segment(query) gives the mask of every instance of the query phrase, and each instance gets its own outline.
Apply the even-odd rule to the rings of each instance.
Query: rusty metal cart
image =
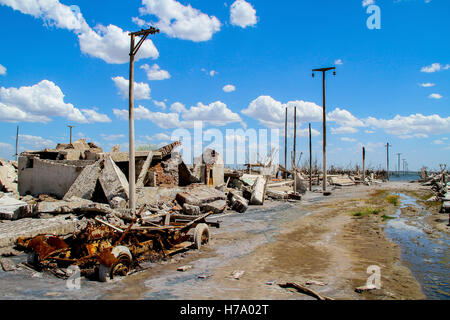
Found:
[[[28,265],[38,270],[50,270],[56,275],[66,279],[69,275],[65,272],[70,265],[79,267],[81,275],[91,278],[96,278],[103,282],[109,281],[115,277],[124,276],[139,269],[142,262],[155,262],[178,252],[192,248],[199,249],[204,245],[208,244],[210,239],[209,226],[220,227],[219,222],[207,222],[206,218],[210,213],[197,217],[172,214],[150,216],[150,218],[162,218],[157,223],[148,221],[144,222],[135,220],[124,230],[95,217],[95,223],[89,223],[86,228],[65,238],[48,235],[40,235],[33,238],[21,238],[17,239],[17,245],[29,252]],[[193,234],[188,232],[194,228]]]

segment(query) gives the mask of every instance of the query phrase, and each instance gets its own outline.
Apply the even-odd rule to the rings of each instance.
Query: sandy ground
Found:
[[[410,271],[402,262],[399,247],[385,237],[384,228],[386,223],[382,216],[392,214],[397,208],[385,199],[392,192],[401,191],[418,197],[424,197],[430,192],[417,184],[397,182],[370,187],[364,186],[347,187],[334,190],[332,196],[326,198],[319,193],[308,193],[300,203],[267,202],[263,208],[253,208],[244,214],[233,214],[216,218],[222,221],[221,229],[211,229],[212,237],[211,244],[200,251],[190,251],[176,256],[170,260],[154,265],[148,270],[136,273],[111,284],[103,284],[83,280],[81,291],[67,291],[62,280],[52,280],[53,286],[48,285],[49,277],[34,278],[29,274],[17,274],[10,276],[0,273],[0,284],[8,291],[8,295],[0,294],[0,298],[99,299],[314,299],[294,290],[281,288],[276,284],[286,282],[296,282],[303,283],[308,280],[322,281],[326,286],[311,285],[312,289],[335,299],[421,299],[425,297]],[[368,277],[367,268],[372,265],[380,266],[382,289],[359,294],[354,291],[356,287],[365,285]],[[436,218],[432,214],[429,219],[434,228],[448,229],[436,210]],[[379,213],[358,216],[354,214],[366,208],[379,208]],[[233,279],[231,273],[237,270],[245,272],[239,280]],[[193,268],[185,272],[177,272],[177,267],[190,264]],[[34,287],[25,292],[19,290],[24,287]]]

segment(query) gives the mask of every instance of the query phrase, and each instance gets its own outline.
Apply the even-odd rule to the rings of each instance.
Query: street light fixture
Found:
[[[135,214],[136,206],[136,197],[135,182],[136,178],[135,173],[135,148],[134,121],[134,59],[140,48],[143,43],[150,34],[160,33],[159,29],[154,28],[153,26],[148,29],[143,29],[137,32],[130,33],[131,38],[130,45],[130,65],[129,88],[129,178],[129,207],[133,216]],[[135,36],[141,36],[141,38],[135,46]]]

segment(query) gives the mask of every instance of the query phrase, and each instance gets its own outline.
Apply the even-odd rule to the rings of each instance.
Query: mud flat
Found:
[[[314,299],[294,290],[281,288],[276,284],[287,282],[304,283],[311,279],[323,285],[310,285],[311,289],[335,299],[422,299],[426,298],[416,275],[411,272],[412,267],[398,244],[386,235],[392,217],[398,212],[400,197],[395,193],[419,192],[421,188],[418,184],[395,182],[370,187],[364,186],[345,187],[334,190],[332,196],[326,198],[319,193],[308,193],[300,203],[278,202],[266,202],[264,206],[251,208],[244,214],[234,213],[216,218],[222,221],[220,229],[212,229],[212,240],[210,246],[198,251],[189,251],[162,263],[153,265],[147,270],[130,275],[125,279],[108,284],[82,280],[81,290],[67,290],[64,280],[52,279],[50,285],[48,277],[33,278],[30,272],[0,273],[0,283],[5,290],[0,295],[2,299],[8,298],[123,299]],[[380,266],[381,273],[381,289],[360,293],[355,293],[355,288],[365,285],[368,277],[367,268],[372,265]],[[238,280],[231,275],[236,271],[244,271]],[[178,268],[187,265],[193,266],[184,272],[178,272]],[[21,290],[20,288],[35,288],[32,290]]]

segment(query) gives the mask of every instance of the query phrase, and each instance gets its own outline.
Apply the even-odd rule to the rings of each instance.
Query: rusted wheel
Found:
[[[194,247],[199,250],[200,250],[201,246],[209,243],[210,237],[209,229],[208,225],[204,223],[199,223],[196,227],[194,231]]]
[[[116,257],[116,261],[113,265],[108,267],[100,263],[99,270],[99,280],[102,282],[107,282],[111,281],[115,277],[124,277],[131,271],[132,265],[132,257],[131,253],[127,247],[123,246],[114,247],[111,253]]]

